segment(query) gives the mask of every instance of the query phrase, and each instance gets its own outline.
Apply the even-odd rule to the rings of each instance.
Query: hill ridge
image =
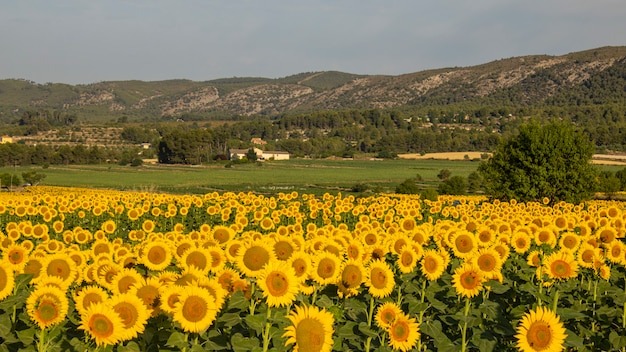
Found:
[[[17,118],[25,111],[41,109],[57,110],[80,116],[81,120],[113,119],[124,115],[130,119],[163,118],[175,118],[192,115],[197,119],[226,118],[236,116],[273,116],[288,113],[343,109],[374,109],[401,108],[409,106],[440,106],[465,103],[528,106],[560,102],[569,103],[587,99],[577,96],[596,81],[601,80],[603,86],[619,86],[625,79],[619,72],[626,72],[626,46],[608,46],[555,56],[547,55],[531,55],[499,59],[473,66],[440,68],[396,75],[364,75],[334,71],[305,72],[281,78],[238,77],[201,81],[182,79],[155,81],[107,81],[81,85],[54,83],[39,84],[21,79],[0,79],[0,121],[8,122]],[[626,105],[626,93],[612,91],[610,102]]]

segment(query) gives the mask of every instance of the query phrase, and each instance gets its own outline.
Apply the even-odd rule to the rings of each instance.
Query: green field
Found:
[[[319,194],[325,192],[348,191],[356,184],[367,184],[370,189],[376,189],[383,192],[393,192],[397,184],[409,178],[414,178],[419,174],[422,178],[421,186],[425,188],[434,188],[440,182],[436,175],[443,169],[449,169],[453,175],[466,177],[479,166],[478,161],[419,160],[325,160],[293,159],[286,161],[276,161],[253,164],[237,164],[228,169],[222,164],[214,164],[206,166],[158,165],[146,165],[138,167],[107,165],[52,166],[46,169],[37,166],[0,168],[0,173],[8,172],[20,175],[24,171],[34,170],[47,175],[41,184],[44,185],[132,190],[143,190],[180,193],[205,193],[215,191],[224,191],[270,193],[294,191]],[[602,166],[602,170],[616,171],[624,167]]]
[[[227,169],[223,164],[215,164],[207,166],[188,166],[146,165],[136,168],[127,166],[109,165],[53,166],[46,169],[39,167],[10,167],[0,168],[0,173],[8,172],[20,175],[24,171],[34,170],[47,175],[41,185],[163,191],[179,193],[200,193],[214,191],[249,191],[267,193],[291,191],[318,193],[327,191],[346,190],[361,182],[385,192],[393,191],[396,185],[406,179],[421,175],[424,187],[436,187],[438,180],[437,175],[441,169],[449,169],[453,175],[466,176],[477,168],[480,163],[471,161],[403,160],[321,160],[293,159],[286,161],[275,161],[256,164],[237,164]]]

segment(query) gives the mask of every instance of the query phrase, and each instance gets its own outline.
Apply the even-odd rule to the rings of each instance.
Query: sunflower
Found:
[[[293,253],[289,260],[290,265],[294,268],[294,272],[296,277],[300,282],[304,282],[305,280],[309,278],[312,266],[311,259],[310,255],[302,251],[298,251]]]
[[[468,231],[456,231],[452,236],[451,241],[450,239],[452,249],[456,257],[465,259],[473,256],[478,248],[478,244],[475,235]]]
[[[275,307],[286,306],[294,302],[297,295],[300,281],[296,277],[293,267],[287,263],[275,259],[266,265],[257,279],[257,283],[263,292],[263,296],[266,300],[268,307]]]
[[[526,253],[530,249],[532,238],[527,232],[523,231],[515,231],[511,238],[511,245],[516,253],[521,254]]]
[[[31,281],[36,282],[41,275],[42,270],[43,266],[42,261],[43,263],[43,257],[30,256],[27,261],[23,270],[23,273],[33,275]],[[2,279],[0,276],[0,286],[2,285]],[[2,292],[2,288],[0,287],[0,292]],[[5,261],[0,261],[1,263]]]
[[[407,351],[413,348],[416,344],[419,338],[420,338],[419,325],[414,318],[410,318],[404,314],[400,314],[387,330],[389,337],[389,345],[396,350]]]
[[[11,265],[11,266],[16,273],[22,273],[26,264],[28,260],[28,254],[29,252],[26,248],[19,244],[12,244],[2,251],[3,255],[2,257],[3,261]]]
[[[475,297],[482,290],[483,286],[484,277],[480,269],[476,266],[470,263],[465,263],[455,269],[453,276],[453,285],[459,295],[466,297]]]
[[[363,282],[365,281],[365,268],[360,260],[350,259],[343,263],[336,285],[338,286],[338,293],[340,298],[353,296],[358,294],[358,290]]]
[[[411,244],[411,240],[410,239],[406,234],[402,232],[399,232],[395,234],[388,240],[388,247],[389,251],[393,253],[398,255],[404,246],[410,245]]]
[[[91,249],[91,253],[93,257],[96,257],[103,253],[111,254],[113,251],[113,244],[106,240],[97,240],[96,242],[92,244]]]
[[[329,352],[332,350],[334,328],[333,330],[334,319],[333,314],[322,309],[312,306],[298,306],[290,314],[287,318],[291,321],[292,326],[287,326],[282,336],[287,338],[285,346],[295,344],[293,352],[304,351]]]
[[[113,280],[110,286],[111,291],[115,294],[122,294],[128,292],[131,288],[133,286],[140,283],[142,279],[142,275],[133,268],[122,268],[113,278]]]
[[[397,259],[396,264],[401,273],[406,274],[411,273],[415,268],[419,259],[418,255],[415,250],[413,246],[405,245],[401,249]]]
[[[567,231],[561,234],[558,240],[559,247],[562,249],[566,249],[572,252],[572,253],[576,251],[580,245],[582,241],[580,236],[574,232]]]
[[[254,240],[254,241],[246,243],[238,250],[235,264],[243,274],[249,277],[257,277],[261,272],[264,266],[271,261],[275,259],[274,253],[270,245],[263,240]]]
[[[480,226],[476,231],[476,235],[477,242],[480,247],[488,247],[494,243],[496,239],[496,233],[493,229],[488,226]]]
[[[224,250],[220,247],[216,246],[209,246],[205,248],[209,255],[210,260],[209,267],[209,271],[212,273],[216,273],[220,271],[224,268],[227,262],[227,257]]]
[[[363,243],[356,239],[350,239],[347,244],[345,248],[345,253],[348,259],[361,259],[364,257],[365,251],[363,244]]]
[[[224,267],[216,273],[215,277],[222,288],[232,294],[233,283],[236,281],[241,279],[239,272],[231,268],[227,267]]]
[[[112,234],[116,231],[117,227],[116,222],[112,220],[108,220],[104,222],[103,222],[101,226],[101,228],[104,232],[108,234]]]
[[[173,256],[169,243],[161,240],[155,240],[157,241],[143,242],[147,244],[143,248],[141,257],[139,258],[141,263],[145,265],[149,270],[158,271],[164,270],[171,263]]]
[[[64,281],[60,277],[54,276],[46,276],[38,280],[34,285],[35,289],[45,286],[55,287],[60,289],[61,291],[66,292],[68,290],[70,283]]]
[[[42,263],[42,274],[49,276],[57,276],[61,278],[64,282],[68,283],[68,286],[76,279],[77,275],[77,269],[75,264],[73,260],[67,254],[63,253],[54,253],[46,256]]]
[[[626,246],[623,242],[619,241],[612,241],[604,246],[606,251],[604,251],[606,259],[613,263],[625,265],[626,263],[626,255],[625,257],[626,250]]]
[[[160,313],[159,306],[160,301],[159,290],[162,285],[160,281],[155,277],[150,277],[144,278],[141,282],[132,286],[129,292],[135,295],[141,299],[148,309],[152,309],[152,316],[156,316]]]
[[[74,294],[74,305],[76,309],[81,315],[86,314],[87,310],[92,304],[101,303],[105,301],[109,298],[107,291],[103,288],[97,285],[89,285],[82,288]]]
[[[124,331],[121,333],[123,341],[132,339],[138,336],[138,334],[143,333],[146,324],[150,315],[150,313],[140,298],[132,294],[125,293],[123,294],[114,295],[111,299],[109,304],[122,320]]]
[[[191,266],[184,269],[176,279],[173,283],[180,286],[184,286],[192,284],[194,281],[198,281],[201,277],[206,276],[202,272],[194,266]]]
[[[433,281],[437,280],[442,275],[446,268],[445,261],[440,252],[436,250],[432,249],[425,250],[422,258],[420,262],[420,268],[421,272],[425,275],[428,280]]]
[[[200,247],[192,247],[185,251],[181,257],[180,261],[176,264],[182,269],[190,267],[194,267],[205,275],[209,273],[211,258],[209,251],[204,248]]]
[[[57,287],[49,286],[41,286],[34,290],[27,299],[26,304],[27,311],[31,321],[35,322],[42,330],[46,328],[61,322],[66,319],[68,311],[69,302],[64,291]]]
[[[383,261],[371,261],[367,270],[368,276],[366,283],[369,289],[369,293],[376,298],[383,298],[388,296],[392,291],[395,285],[394,274],[388,264]]]
[[[555,229],[555,227],[548,225],[548,226],[540,228],[536,231],[534,239],[536,244],[540,246],[546,244],[551,248],[555,247],[557,243],[557,239]]]
[[[181,293],[185,288],[181,286],[174,284],[169,284],[160,287],[159,292],[160,298],[160,309],[165,312],[171,316],[173,316],[176,306],[179,301],[179,297]]]
[[[561,251],[552,253],[543,259],[543,272],[547,274],[552,279],[566,279],[578,277],[578,264],[574,255],[567,251],[561,250]]]
[[[188,286],[181,291],[175,306],[173,316],[173,320],[181,325],[182,330],[186,332],[200,332],[205,330],[210,327],[216,318],[217,314],[217,307],[215,306],[214,299],[206,288],[195,286]]]
[[[53,229],[57,234],[62,232],[64,228],[64,222],[60,221],[61,220],[57,220],[53,223],[52,227]]]
[[[273,249],[277,259],[287,261],[291,256],[297,249],[296,243],[287,236],[278,236],[275,240],[273,245]]]
[[[546,307],[538,307],[536,310],[526,313],[522,318],[519,323],[515,337],[517,341],[516,345],[520,351],[524,352],[545,351],[555,352],[564,350],[564,343],[567,336],[565,328],[557,315]]]
[[[175,245],[174,247],[173,254],[175,258],[179,261],[180,261],[184,253],[188,250],[196,247],[196,241],[195,241],[188,237],[182,237],[184,238],[178,240]]]
[[[605,264],[600,264],[596,271],[596,272],[601,278],[607,281],[609,281],[611,274],[611,267]]]
[[[385,330],[389,329],[399,316],[403,313],[400,307],[396,303],[392,302],[385,302],[378,307],[375,317],[375,321],[379,327]]]
[[[142,226],[141,226],[143,231],[148,234],[152,233],[155,230],[156,226],[156,225],[153,220],[149,219],[147,219],[143,221]]]
[[[218,241],[220,245],[224,245],[230,241],[235,235],[235,231],[229,227],[221,225],[218,225],[213,227],[212,231],[212,235],[214,239]]]
[[[220,311],[225,302],[228,291],[224,289],[215,277],[207,278],[209,277],[202,277],[194,284],[200,287],[207,289],[209,293],[213,299],[214,305],[218,312]]]
[[[103,287],[110,289],[113,284],[113,280],[115,276],[123,270],[123,267],[120,265],[107,258],[91,265],[93,269],[94,276],[94,280]]]
[[[611,227],[607,226],[603,226],[596,231],[596,235],[598,239],[599,239],[601,243],[606,244],[611,242],[616,239],[617,235],[617,233],[615,229]]]
[[[90,305],[86,312],[81,315],[81,323],[78,328],[87,332],[90,337],[94,339],[97,346],[106,345],[114,345],[123,339],[125,332],[123,320],[110,305],[109,302],[103,302]]]
[[[469,260],[482,272],[486,279],[490,279],[496,275],[501,269],[503,264],[499,254],[496,250],[489,248],[481,248],[477,254]]]
[[[335,283],[340,273],[341,262],[340,258],[329,252],[322,251],[312,259],[311,278],[320,285],[326,285]]]

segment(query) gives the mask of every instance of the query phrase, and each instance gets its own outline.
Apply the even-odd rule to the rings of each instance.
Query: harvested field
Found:
[[[481,159],[481,155],[486,154],[492,155],[491,153],[481,152],[475,152],[455,152],[435,153],[417,154],[419,153],[402,154],[398,154],[399,159],[416,160],[426,160],[430,159],[435,160],[470,160]],[[600,154],[594,154],[592,161],[593,164],[600,165],[626,165],[626,155]]]
[[[418,153],[404,154],[398,154],[399,159],[424,159],[447,160],[461,160],[470,159],[468,160],[476,159],[480,159],[482,154],[485,154],[485,152],[456,152],[434,153],[427,153],[422,155]]]

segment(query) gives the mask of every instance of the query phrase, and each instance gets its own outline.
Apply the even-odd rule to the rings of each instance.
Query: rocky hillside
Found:
[[[594,99],[591,87],[618,87],[602,94],[605,102],[626,105],[626,47],[604,47],[560,56],[536,55],[503,59],[476,66],[444,68],[392,76],[352,74],[332,71],[305,73],[278,79],[258,78],[234,78],[200,82],[180,80],[150,82],[136,81],[103,82],[86,85],[42,84],[12,79],[0,80],[0,120],[7,122],[21,115],[23,111],[42,109],[59,110],[78,115],[81,120],[100,119],[108,120],[125,116],[129,119],[147,119],[174,118],[187,115],[209,118],[242,115],[276,115],[288,112],[358,108],[387,108],[413,105],[432,106],[469,102],[479,104],[485,102],[510,106],[552,104],[571,104]]]

